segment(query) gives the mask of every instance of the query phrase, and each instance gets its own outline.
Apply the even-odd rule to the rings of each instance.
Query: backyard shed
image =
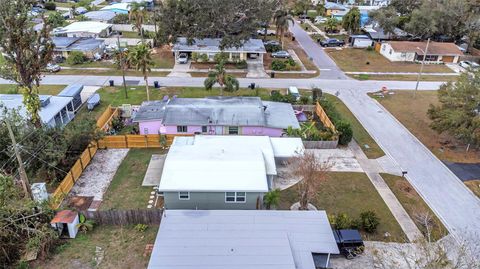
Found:
[[[58,232],[61,237],[75,238],[78,232],[77,224],[79,224],[79,216],[77,212],[70,210],[63,210],[56,213],[55,217],[50,222],[52,227]]]
[[[329,268],[330,255],[339,253],[337,245],[325,211],[288,211],[254,210],[165,210],[148,265],[149,269],[195,268],[200,269],[225,268],[238,269],[242,268],[257,269],[306,269]],[[323,255],[323,264],[315,264],[314,256]]]
[[[349,38],[349,45],[355,48],[364,48],[373,47],[373,40],[372,40],[366,35],[351,35]]]
[[[81,107],[82,103],[81,97],[81,93],[84,87],[82,84],[71,84],[64,88],[58,95],[58,96],[67,97],[73,97],[72,102],[69,106],[70,111],[74,111],[75,112]]]

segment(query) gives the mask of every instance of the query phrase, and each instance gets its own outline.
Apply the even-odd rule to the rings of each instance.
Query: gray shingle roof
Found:
[[[95,50],[95,49],[100,47],[104,42],[103,40],[91,38],[68,37],[52,37],[52,40],[55,45],[55,51],[81,51],[83,52]]]
[[[221,38],[216,38],[194,39],[193,44],[188,44],[187,39],[185,38],[179,38],[177,43],[175,43],[173,47],[173,51],[199,52],[220,52],[220,46]],[[224,48],[223,52],[235,52],[258,53],[266,53],[266,51],[262,40],[258,39],[250,39],[245,41],[241,47],[234,47]]]
[[[209,125],[238,126],[257,126],[286,129],[290,126],[296,128],[300,128],[291,105],[287,103],[269,102],[264,102],[258,97],[209,97],[205,98],[176,98],[171,100],[167,103],[162,101],[144,102],[139,110],[135,113],[134,122],[146,121],[161,120],[164,125],[196,125],[200,126]]]

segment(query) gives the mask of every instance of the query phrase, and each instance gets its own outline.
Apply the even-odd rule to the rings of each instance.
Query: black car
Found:
[[[348,259],[352,259],[364,251],[364,244],[360,234],[357,230],[333,230],[334,235],[336,242],[341,254],[342,254]]]
[[[327,39],[319,42],[322,47],[340,47],[345,45],[345,42],[337,39]]]

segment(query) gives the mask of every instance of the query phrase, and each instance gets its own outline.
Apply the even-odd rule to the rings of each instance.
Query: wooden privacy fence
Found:
[[[70,191],[96,153],[99,147],[97,142],[92,141],[79,157],[70,170],[61,182],[52,195],[52,208],[56,209],[59,207],[63,200]],[[119,108],[113,108],[109,105],[107,108],[97,120],[97,126],[100,130],[107,131],[111,124],[113,118],[119,115]]]
[[[161,209],[135,209],[131,210],[116,210],[94,211],[84,211],[80,213],[84,214],[88,219],[94,220],[96,224],[105,225],[124,225],[147,224],[160,224],[162,218],[163,210]]]
[[[321,105],[317,102],[316,104],[315,111],[320,120],[325,127],[329,128],[334,132],[336,132],[336,129],[334,125],[329,118],[324,110]]]
[[[175,136],[181,136],[179,135],[166,135],[151,134],[147,135],[118,135],[106,136],[98,141],[98,147],[102,149],[111,148],[162,148],[170,146],[173,142]],[[190,135],[182,135],[185,136],[192,136]]]
[[[53,208],[56,209],[58,208],[65,197],[68,194],[75,183],[80,177],[82,173],[90,162],[96,153],[98,149],[97,143],[93,142],[92,141],[79,157],[70,170],[61,182],[52,195],[53,204],[52,205]]]

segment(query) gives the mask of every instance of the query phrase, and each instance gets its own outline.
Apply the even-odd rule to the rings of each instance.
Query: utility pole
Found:
[[[128,95],[127,90],[125,76],[125,63],[122,50],[121,51],[120,38],[119,34],[117,34],[117,44],[119,52],[120,61],[120,65],[122,72],[123,84],[124,88],[125,98],[128,99]]]
[[[418,74],[417,79],[416,85],[414,93],[414,98],[416,97],[416,93],[417,93],[420,80],[422,72],[423,72],[424,65],[427,53],[428,53],[428,49],[430,41],[430,38],[428,38],[425,50],[424,52],[421,48],[416,47],[419,49],[424,53],[423,57],[420,70]]]
[[[5,120],[7,126],[14,150],[18,164],[19,164],[19,171],[22,187],[24,191],[26,196],[33,200],[33,197],[28,179],[20,153],[18,149],[16,141],[9,121]]]

